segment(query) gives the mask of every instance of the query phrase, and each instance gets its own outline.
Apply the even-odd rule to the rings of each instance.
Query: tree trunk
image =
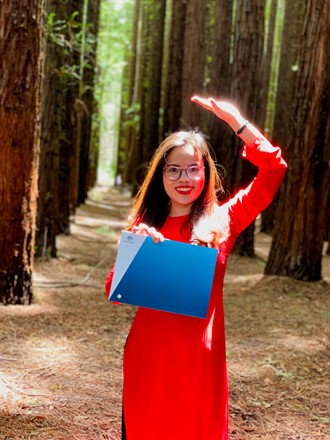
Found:
[[[35,236],[38,167],[40,140],[40,96],[42,72],[42,63],[44,2],[40,0],[3,0],[1,6],[0,33],[1,37],[0,54],[1,59],[0,70],[0,135],[1,139],[0,160],[0,195],[1,219],[0,250],[1,254],[0,271],[0,301],[5,304],[26,304],[31,302],[33,292],[32,279]]]
[[[261,65],[263,61],[264,33],[265,1],[258,1],[238,0],[237,6],[235,28],[235,37],[232,72],[232,85],[231,94],[233,99],[238,105],[242,113],[248,116],[254,124],[261,128],[265,117],[261,113],[262,108],[266,106],[262,102],[267,99],[267,94],[259,88],[263,81]],[[230,191],[247,186],[256,175],[256,169],[250,162],[245,162],[243,166],[240,159],[241,141],[232,132],[224,143],[223,154],[223,164],[228,172],[226,182]],[[234,250],[241,255],[254,256],[254,224],[251,224],[240,236]]]
[[[210,73],[210,82],[208,86],[208,94],[219,99],[231,99],[230,85],[232,80],[231,73],[231,46],[233,35],[233,24],[232,20],[233,10],[233,2],[230,0],[215,0],[214,20],[215,24],[212,34],[214,35],[214,43],[211,54],[212,62]],[[208,112],[207,116],[208,128],[207,132],[210,137],[210,142],[215,152],[219,163],[222,163],[222,151],[223,139],[227,137],[231,132],[225,123],[223,123],[214,115]]]
[[[212,66],[209,91],[217,97],[226,98],[230,98],[231,60],[231,45],[233,34],[233,22],[232,18],[233,14],[233,2],[230,0],[215,0],[215,10],[214,43],[212,55]]]
[[[159,143],[159,123],[161,95],[162,62],[163,58],[163,46],[165,19],[166,0],[160,0],[152,4],[153,6],[149,12],[150,16],[149,20],[150,24],[150,29],[147,37],[148,45],[148,59],[143,84],[144,84],[143,93],[145,105],[143,111],[144,117],[142,121],[143,125],[142,131],[143,135],[140,139],[141,143],[142,157],[142,162],[148,162]]]
[[[267,112],[267,107],[269,95],[270,83],[271,70],[272,66],[273,55],[274,39],[278,0],[270,0],[270,10],[266,12],[268,12],[268,16],[265,21],[268,25],[264,50],[264,54],[262,58],[261,71],[261,77],[262,81],[261,84],[259,109],[260,113],[260,119],[259,123],[262,128],[266,128],[265,127]],[[267,134],[270,135],[269,130],[267,130]]]
[[[204,86],[205,72],[207,61],[205,46],[205,41],[207,37],[206,32],[206,20],[209,2],[205,1],[201,4],[199,0],[190,0],[187,4],[186,18],[185,23],[184,46],[184,53],[182,73],[181,115],[183,128],[187,129],[200,127],[201,121],[205,115],[205,111],[199,106],[191,103],[191,97],[196,94],[203,94]]]
[[[301,31],[303,26],[304,12],[306,9],[306,0],[297,0],[290,3],[286,2],[283,30],[281,45],[281,53],[276,100],[275,117],[274,121],[273,136],[274,142],[286,150],[288,146],[287,138],[288,134],[291,130],[291,108],[294,98],[294,92],[298,77],[298,72],[299,50],[302,38]]]
[[[132,150],[131,141],[136,131],[135,121],[136,117],[136,113],[133,109],[134,101],[134,90],[137,65],[139,26],[140,0],[135,0],[134,6],[132,34],[131,38],[130,49],[127,54],[126,59],[127,64],[123,74],[123,85],[125,88],[125,93],[122,93],[122,98],[120,124],[120,134],[119,132],[120,143],[118,151],[118,172],[123,176],[126,183],[132,183],[126,163],[129,162],[132,155]]]
[[[62,118],[61,120],[62,99],[60,69],[64,59],[63,48],[54,41],[55,34],[48,37],[46,46],[44,76],[42,95],[41,143],[40,150],[39,179],[38,192],[37,227],[35,249],[35,254],[38,258],[47,256],[56,257],[56,236],[61,232],[59,226],[59,173],[61,132]],[[56,0],[48,0],[46,10],[48,14],[54,14],[54,21],[61,19],[63,15],[60,3]]]
[[[67,71],[67,75],[63,78],[65,81],[63,115],[63,141],[61,145],[61,162],[62,176],[61,185],[63,190],[63,194],[68,194],[68,198],[70,214],[73,214],[79,203],[79,184],[80,162],[82,116],[85,112],[86,108],[83,102],[80,98],[80,85],[79,78],[81,62],[81,41],[79,35],[81,35],[83,22],[83,12],[84,0],[63,0],[63,5],[66,15],[69,20],[65,35],[66,40],[69,48],[65,64]],[[67,208],[67,200],[65,200],[65,208]],[[74,26],[69,25],[74,21]]]
[[[287,136],[287,155],[289,167],[284,187],[284,197],[278,205],[281,221],[276,222],[271,250],[265,273],[289,276],[296,279],[308,281],[320,280],[321,276],[322,251],[326,227],[330,182],[330,124],[328,115],[330,111],[330,19],[330,0],[308,0],[302,6],[302,24],[300,29],[296,29],[300,44],[298,49],[296,82],[293,92],[293,101],[289,118],[291,129]]]
[[[137,173],[137,169],[141,163],[138,147],[140,119],[141,117],[141,110],[142,82],[141,78],[142,76],[145,57],[144,44],[144,30],[142,25],[145,19],[144,17],[145,13],[144,9],[143,0],[136,0],[134,12],[134,21],[137,25],[133,28],[132,52],[130,76],[131,94],[130,98],[128,102],[131,122],[127,129],[125,138],[126,156],[126,160],[124,176],[124,181],[131,186],[133,193],[137,191],[139,185]]]
[[[93,173],[96,177],[95,162],[92,164],[91,147],[91,137],[92,117],[94,109],[94,87],[96,67],[96,54],[100,4],[100,0],[88,0],[87,15],[87,27],[85,30],[85,37],[86,43],[83,56],[84,64],[81,69],[82,73],[82,85],[81,98],[85,105],[85,110],[82,115],[82,123],[80,140],[81,144],[80,158],[79,179],[78,204],[84,203],[87,197],[87,192],[95,182],[91,176]]]
[[[329,255],[330,255],[330,191],[329,194],[328,202],[327,206],[326,223],[326,232],[324,240],[328,242],[328,245],[326,250],[326,254]]]
[[[163,137],[181,128],[181,111],[182,89],[182,73],[184,53],[184,40],[186,21],[187,2],[179,0],[173,0],[172,2],[171,21],[168,54],[168,64],[166,67],[164,84],[165,82],[164,102]]]
[[[272,135],[274,142],[282,147],[284,151],[287,149],[287,136],[290,131],[290,110],[293,98],[293,91],[297,76],[297,64],[298,56],[297,52],[301,36],[299,32],[302,26],[304,5],[305,1],[300,0],[288,4],[285,12],[283,30],[281,38],[281,53],[275,111],[274,124]],[[267,233],[272,234],[274,226],[277,205],[280,197],[282,197],[282,187],[271,204],[262,214],[261,231]]]

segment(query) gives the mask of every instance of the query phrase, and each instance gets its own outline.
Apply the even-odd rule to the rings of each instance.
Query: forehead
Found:
[[[181,165],[182,164],[186,165],[193,164],[203,164],[204,160],[202,154],[198,148],[190,144],[187,144],[183,146],[174,147],[171,152],[167,155],[166,160],[168,163]]]

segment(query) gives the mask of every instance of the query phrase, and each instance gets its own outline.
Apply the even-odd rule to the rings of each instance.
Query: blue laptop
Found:
[[[200,318],[206,318],[218,251],[212,248],[202,247],[185,243],[169,240],[159,243],[154,243],[151,237],[133,233],[126,231],[122,231],[117,256],[115,269],[109,299],[113,301],[143,307]]]

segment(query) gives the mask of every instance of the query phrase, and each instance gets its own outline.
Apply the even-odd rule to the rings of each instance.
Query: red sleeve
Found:
[[[115,266],[114,266],[108,275],[108,276],[105,283],[105,291],[108,298],[109,298],[110,294],[110,291],[113,278]]]
[[[232,224],[231,225],[232,232],[237,235],[243,230],[270,204],[276,193],[285,174],[287,168],[287,164],[282,157],[280,148],[273,146],[267,139],[263,138],[257,140],[252,147],[244,146],[242,157],[248,159],[259,168],[257,175],[248,187],[237,192],[233,198],[228,201],[228,208]]]

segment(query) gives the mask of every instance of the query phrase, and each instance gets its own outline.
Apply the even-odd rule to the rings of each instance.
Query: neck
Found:
[[[172,203],[170,204],[169,215],[171,217],[175,217],[187,215],[191,212],[191,205],[177,205]]]

